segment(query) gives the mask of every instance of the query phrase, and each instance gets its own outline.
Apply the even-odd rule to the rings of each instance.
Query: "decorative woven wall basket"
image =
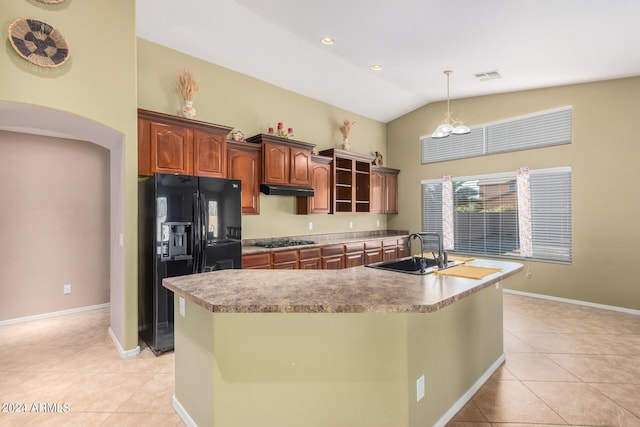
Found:
[[[19,56],[32,63],[42,67],[57,67],[65,63],[70,54],[70,48],[65,38],[59,30],[44,22],[33,19],[19,18],[14,21],[9,27],[9,39],[12,46]]]

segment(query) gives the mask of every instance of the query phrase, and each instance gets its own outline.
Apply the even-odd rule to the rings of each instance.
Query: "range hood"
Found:
[[[302,197],[314,197],[314,190],[309,187],[287,185],[265,184],[260,184],[260,191],[265,194],[270,195],[280,195]]]

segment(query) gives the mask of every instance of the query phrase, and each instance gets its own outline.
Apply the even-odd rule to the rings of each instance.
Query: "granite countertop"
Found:
[[[363,266],[338,270],[225,270],[163,279],[163,285],[177,295],[193,302],[214,313],[424,313],[436,311],[518,272],[524,268],[521,263],[477,259],[466,264],[502,269],[480,280],[433,274],[416,275],[387,271]]]
[[[392,238],[408,237],[410,233],[404,230],[383,230],[379,231],[358,232],[348,233],[339,233],[319,235],[291,236],[266,239],[249,239],[243,240],[242,254],[250,254],[275,251],[301,249],[317,247],[336,244],[344,244],[368,241],[373,240],[382,240]],[[316,242],[313,244],[300,245],[272,248],[266,248],[253,245],[257,242],[263,242],[283,240],[307,240]]]

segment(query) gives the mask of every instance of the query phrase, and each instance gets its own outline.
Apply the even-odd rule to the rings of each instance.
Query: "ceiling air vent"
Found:
[[[477,73],[473,75],[481,81],[483,81],[497,79],[502,78],[498,71],[488,71],[490,72]]]

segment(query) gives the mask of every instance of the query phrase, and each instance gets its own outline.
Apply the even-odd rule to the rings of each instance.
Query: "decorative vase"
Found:
[[[350,150],[350,146],[351,147],[348,141],[348,138],[344,138],[343,141],[342,148],[347,151]]]
[[[193,101],[188,100],[184,102],[186,103],[185,104],[182,109],[182,113],[184,117],[188,118],[192,118],[196,116],[196,110],[193,106]]]

